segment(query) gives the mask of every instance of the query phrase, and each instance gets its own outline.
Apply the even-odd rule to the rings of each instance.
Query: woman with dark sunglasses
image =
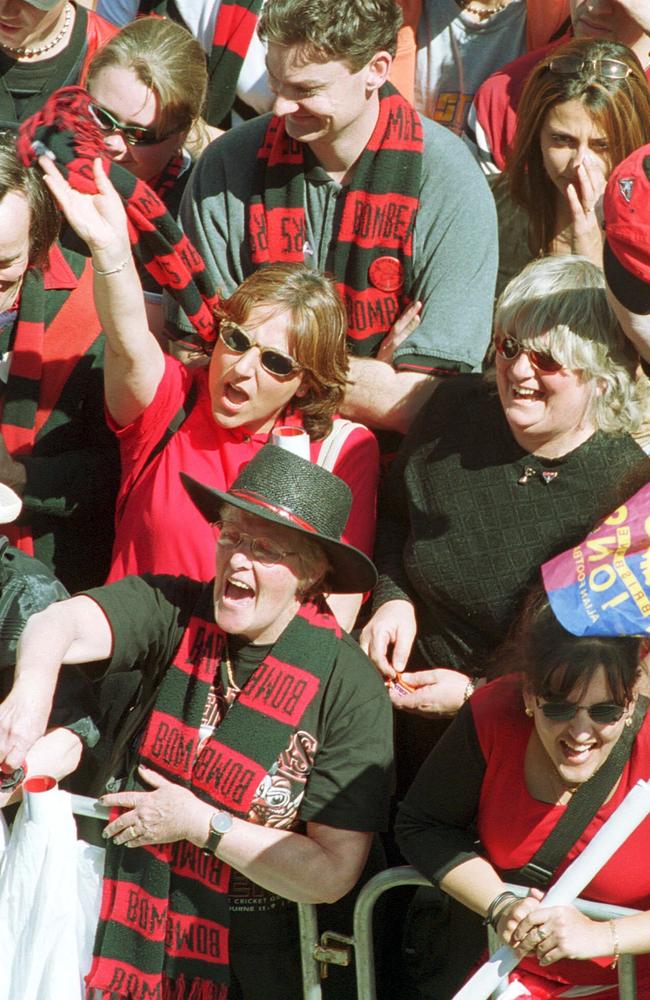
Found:
[[[208,78],[205,55],[200,45],[184,27],[168,19],[145,17],[126,26],[95,54],[89,66],[85,87],[93,99],[90,112],[105,137],[106,150],[111,159],[148,184],[159,196],[172,216],[176,217],[194,159],[219,131],[208,126],[201,117],[206,95]],[[162,329],[161,287],[143,266],[138,272],[146,294],[149,322],[158,334]],[[89,256],[88,246],[67,226],[62,235],[64,246]]]
[[[213,534],[181,487],[179,473],[184,471],[219,488],[227,488],[279,425],[288,424],[309,434],[312,460],[317,461],[345,388],[348,367],[345,310],[332,282],[317,272],[301,265],[272,265],[255,272],[220,306],[219,331],[208,365],[189,368],[164,353],[148,326],[142,294],[130,248],[122,203],[97,161],[94,167],[98,195],[83,195],[72,190],[53,165],[41,158],[47,182],[71,224],[90,248],[95,272],[95,299],[106,335],[105,390],[109,421],[120,441],[123,478],[117,506],[116,537],[109,581],[134,573],[156,572],[208,580],[214,575]],[[373,551],[378,452],[375,436],[362,425],[350,425],[348,435],[337,421],[338,443],[329,437],[333,471],[348,483],[354,499],[345,537],[368,554]],[[361,602],[361,594],[333,597],[342,624],[351,628]]]
[[[517,133],[503,173],[493,185],[499,218],[500,264],[497,286],[497,295],[528,261],[540,255],[583,254],[602,267],[602,231],[596,214],[611,170],[635,149],[650,141],[650,87],[638,59],[626,45],[603,39],[581,39],[557,48],[532,71],[519,104]]]
[[[214,135],[200,119],[207,88],[207,71],[204,51],[186,29],[172,21],[159,18],[143,18],[123,28],[95,56],[90,64],[86,86],[94,101],[91,109],[106,138],[106,145],[111,157],[139,178],[148,182],[164,199],[170,211],[177,210],[191,164],[191,158],[184,148],[187,142],[197,154]]]
[[[531,886],[531,876],[513,874],[531,861],[559,821],[576,792],[593,781],[615,749],[631,742],[629,757],[612,776],[612,789],[583,829],[557,870],[562,871],[584,848],[640,778],[646,780],[650,764],[650,720],[646,714],[647,699],[640,691],[642,642],[632,637],[578,638],[566,632],[556,620],[544,595],[535,595],[499,665],[504,675],[482,688],[463,709],[425,762],[401,807],[397,822],[397,837],[406,858],[437,885],[493,925],[502,942],[514,946],[522,960],[512,977],[522,984],[521,995],[541,1000],[578,995],[613,1000],[618,997],[616,962],[620,953],[637,954],[637,996],[650,996],[650,870],[647,864],[649,821],[644,822],[602,868],[583,895],[593,901],[647,911],[641,914],[596,922],[571,907],[544,907],[542,890],[533,888],[520,900],[505,888],[508,882]]]
[[[642,410],[635,383],[635,357],[607,303],[602,272],[583,257],[547,257],[530,264],[507,288],[497,304],[494,366],[486,377],[467,375],[437,389],[409,432],[387,479],[382,499],[376,555],[380,578],[373,597],[374,615],[362,634],[362,645],[392,686],[390,694],[398,713],[397,759],[400,787],[405,789],[446,721],[439,718],[455,714],[484,677],[486,660],[520,610],[526,592],[537,577],[540,563],[577,541],[624,497],[628,476],[650,477],[650,461],[630,435],[639,422]]]

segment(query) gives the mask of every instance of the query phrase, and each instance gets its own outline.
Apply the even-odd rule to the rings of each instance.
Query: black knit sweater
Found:
[[[481,675],[486,655],[499,644],[520,608],[529,586],[537,580],[541,563],[581,540],[598,519],[608,514],[650,475],[650,460],[628,434],[608,435],[599,431],[578,448],[557,460],[542,460],[525,452],[512,436],[495,391],[486,386],[480,376],[462,376],[439,385],[405,439],[383,490],[376,557],[380,578],[374,597],[375,609],[390,599],[405,598],[414,603],[418,622],[418,635],[409,667],[450,666]],[[518,482],[527,467],[535,470],[523,485]]]

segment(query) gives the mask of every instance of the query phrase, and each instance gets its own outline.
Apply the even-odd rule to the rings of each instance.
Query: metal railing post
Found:
[[[312,904],[297,903],[299,925],[300,951],[304,1000],[321,1000],[322,995],[319,964],[314,957],[314,951],[319,942],[316,906]]]
[[[410,866],[402,866],[382,872],[370,879],[361,891],[355,906],[352,938],[355,951],[357,991],[357,1000],[376,1000],[376,980],[373,948],[372,919],[375,905],[380,896],[389,889],[400,886],[429,886],[431,882]],[[637,1000],[635,955],[621,955],[618,966],[619,1000]],[[605,920],[632,915],[640,911],[622,907],[582,900],[577,900],[575,906],[592,919]],[[527,894],[527,888],[510,884],[509,889],[521,896]],[[499,945],[496,936],[490,932],[488,936],[491,951]],[[492,996],[497,997],[505,988],[505,984]]]
[[[428,886],[431,882],[410,866],[402,866],[382,872],[371,878],[361,891],[355,904],[353,923],[353,938],[355,950],[357,993],[357,1000],[376,1000],[376,984],[372,926],[374,907],[379,897],[387,890],[399,885]]]

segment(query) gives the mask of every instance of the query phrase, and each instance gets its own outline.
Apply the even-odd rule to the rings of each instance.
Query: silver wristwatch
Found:
[[[202,849],[204,853],[214,855],[223,836],[230,831],[233,825],[233,819],[231,815],[224,811],[217,811],[212,814],[210,821],[210,828],[208,838],[205,847]]]

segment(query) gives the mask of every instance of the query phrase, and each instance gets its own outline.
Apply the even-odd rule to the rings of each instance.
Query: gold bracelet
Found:
[[[612,969],[616,969],[620,952],[620,943],[617,931],[616,924],[614,919],[610,919],[609,923],[613,944],[613,960],[610,967]]]
[[[96,267],[93,259],[91,257],[91,262],[94,273],[100,276],[110,276],[121,272],[132,259],[130,254],[126,259],[115,268],[108,270],[100,270]]]

